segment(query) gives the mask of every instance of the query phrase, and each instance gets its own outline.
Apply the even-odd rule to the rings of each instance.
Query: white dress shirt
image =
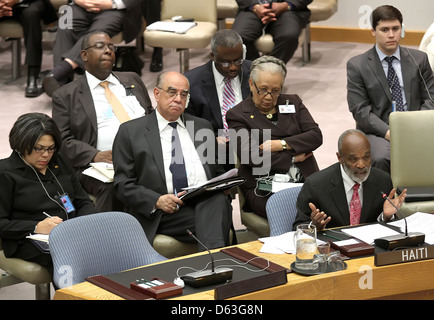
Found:
[[[177,123],[177,129],[183,153],[189,187],[208,181],[203,165],[189,133],[181,119],[178,118]],[[161,142],[164,165],[165,176],[168,193],[174,193],[173,187],[172,176],[171,172],[169,168],[171,160],[172,146],[172,132],[173,128],[168,124],[171,123],[161,116],[157,109],[155,109],[160,136]],[[177,190],[178,193],[182,191]]]
[[[115,115],[111,106],[108,102],[103,87],[99,85],[102,81],[86,71],[85,73],[94,103],[97,119],[98,135],[97,142],[97,149],[103,151],[112,150],[113,141],[120,125],[119,121]],[[125,88],[113,74],[111,74],[103,81],[108,81],[110,90],[112,91],[124,107],[131,119],[137,118],[145,115],[145,109],[140,104],[135,96],[127,96]]]

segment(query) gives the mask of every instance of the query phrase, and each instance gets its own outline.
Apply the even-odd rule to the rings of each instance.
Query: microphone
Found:
[[[207,250],[211,258],[211,271],[214,272],[215,270],[215,266],[214,259],[210,251],[195,235],[188,229],[186,231],[188,235],[192,237],[201,245]]]
[[[406,218],[399,208],[395,206],[395,205],[388,197],[385,193],[381,191],[383,196],[397,211],[402,217],[404,221],[405,225],[405,231],[404,235],[402,234],[384,237],[375,239],[374,242],[377,246],[387,250],[394,249],[398,247],[402,247],[417,246],[424,243],[425,238],[425,234],[418,232],[408,233],[408,228]]]
[[[212,285],[225,282],[231,280],[233,274],[233,270],[229,268],[215,268],[214,259],[210,251],[191,231],[187,229],[186,231],[188,235],[192,237],[202,246],[207,250],[211,258],[211,270],[205,270],[189,273],[181,277],[184,283],[195,288],[204,287],[202,286]]]

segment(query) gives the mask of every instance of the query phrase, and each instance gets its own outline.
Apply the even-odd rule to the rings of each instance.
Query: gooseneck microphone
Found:
[[[215,272],[215,266],[214,259],[210,251],[195,235],[188,229],[186,231],[188,235],[192,237],[203,247],[207,250],[210,256],[211,260],[211,271],[214,272]]]
[[[405,225],[405,236],[408,236],[408,229],[407,222],[405,216],[401,211],[388,197],[382,190],[381,193],[384,199],[386,199],[397,211],[400,214],[404,221]]]
[[[405,227],[405,233],[396,235],[379,238],[375,239],[374,242],[377,246],[387,250],[394,249],[400,247],[404,247],[417,246],[423,244],[425,239],[425,234],[418,232],[408,233],[408,228],[406,218],[399,208],[391,201],[385,193],[381,191],[383,198],[387,200],[397,211],[402,217],[404,221]]]
[[[181,277],[185,284],[196,288],[220,283],[226,282],[232,279],[233,270],[229,268],[215,268],[214,259],[210,251],[191,231],[187,229],[187,234],[191,236],[202,246],[207,250],[211,258],[211,270],[203,270],[189,273]]]

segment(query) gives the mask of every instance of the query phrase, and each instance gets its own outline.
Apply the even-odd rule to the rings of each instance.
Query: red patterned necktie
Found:
[[[223,128],[225,133],[227,133],[229,129],[228,126],[226,119],[226,115],[227,111],[235,105],[235,94],[231,84],[231,79],[229,78],[224,78],[225,85],[223,91],[223,99],[222,103],[223,117]]]
[[[353,193],[350,204],[350,225],[356,225],[360,223],[361,209],[361,204],[358,191],[360,184],[356,182],[353,186]]]

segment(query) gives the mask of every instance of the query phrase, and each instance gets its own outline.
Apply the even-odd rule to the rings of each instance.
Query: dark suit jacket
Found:
[[[141,224],[150,242],[152,243],[160,221],[162,211],[152,211],[159,197],[167,193],[162,150],[156,112],[149,115],[123,123],[120,127],[113,145],[113,157],[115,172],[114,183],[116,196],[126,204],[128,212],[135,216]],[[194,132],[189,132],[197,148],[201,145],[201,141],[195,141],[194,136],[198,130],[208,129],[212,132],[211,124],[206,120],[185,114],[183,122],[194,121]],[[221,167],[215,164],[202,164],[209,179],[223,172]]]
[[[340,163],[336,163],[331,166],[316,173],[307,178],[299,194],[297,201],[297,216],[294,225],[294,230],[298,224],[310,222],[310,218],[311,210],[308,205],[310,201],[321,211],[333,219],[327,224],[327,228],[350,225],[350,218],[348,205],[344,189],[343,179],[341,174]],[[381,191],[387,194],[392,190],[393,186],[389,175],[385,172],[372,166],[371,172],[367,180],[362,184],[363,188],[363,202],[360,223],[375,222],[380,214],[382,213],[384,200],[382,196]]]
[[[185,112],[207,120],[211,122],[211,123],[216,134],[218,129],[223,129],[223,125],[221,109],[213,73],[213,60],[211,60],[203,65],[188,71],[185,74],[189,81],[190,85],[190,99],[188,107]],[[243,62],[239,75],[241,83],[242,99],[247,98],[250,93],[249,81],[251,61],[247,60]]]
[[[72,166],[78,169],[87,167],[99,150],[96,149],[97,137],[98,134],[96,113],[91,93],[85,76],[83,76],[53,92],[53,105],[52,116],[60,131],[63,143],[61,152],[66,155],[71,162]],[[120,81],[124,87],[130,87],[134,85],[133,93],[148,115],[153,110],[151,102],[146,88],[141,79],[136,73],[130,72],[115,72],[114,74]]]
[[[388,82],[374,45],[374,47],[362,54],[352,58],[347,63],[347,97],[349,108],[357,124],[357,127],[367,134],[371,134],[384,137],[389,127],[389,115],[392,110],[392,100]],[[432,98],[434,98],[434,81],[432,69],[430,67],[427,56],[424,52],[417,50],[400,47],[402,75],[403,77],[405,96],[407,101],[408,110],[413,110],[434,109],[434,101],[430,100],[427,90],[429,91]],[[423,77],[424,81],[420,78]]]
[[[260,131],[259,141],[252,147],[256,147],[264,142],[263,129],[271,129],[271,139],[283,139],[294,149],[272,153],[271,158],[271,172],[288,172],[293,156],[298,154],[311,152],[318,148],[322,143],[322,135],[321,131],[298,95],[281,95],[278,100],[277,105],[285,104],[287,100],[295,106],[295,113],[279,113],[277,125],[273,125],[259,110],[254,104],[251,96],[233,108],[228,111],[227,116],[228,126],[238,132],[243,129],[247,129],[250,134],[253,128]],[[256,187],[256,177],[252,173],[252,168],[259,165],[254,163],[256,160],[251,158],[255,153],[251,150],[252,144],[243,143],[241,138],[237,140],[237,155],[241,162],[239,169],[239,175],[244,177],[248,180],[240,187],[244,189]],[[314,155],[302,162],[297,164],[300,168],[305,178],[319,170]],[[243,164],[243,155],[249,155],[248,164]]]

